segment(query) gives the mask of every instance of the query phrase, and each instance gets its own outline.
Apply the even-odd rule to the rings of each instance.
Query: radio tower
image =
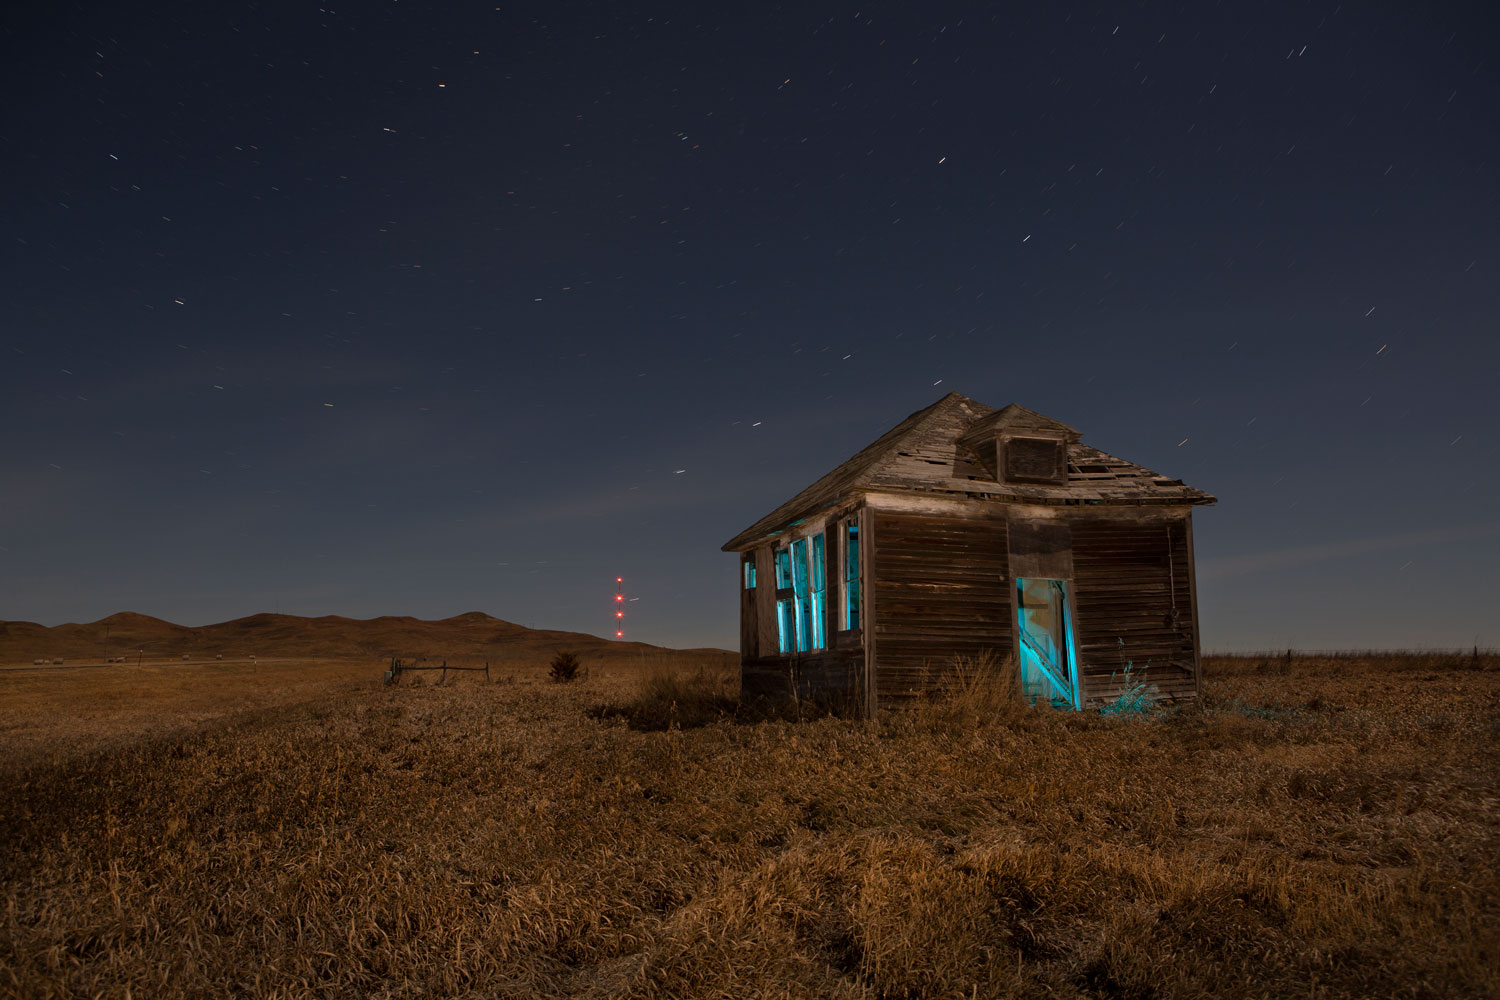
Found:
[[[623,619],[624,615],[623,606],[624,601],[623,592],[623,581],[622,577],[617,577],[617,592],[615,598],[615,608],[616,630],[615,634],[617,638],[623,638]]]

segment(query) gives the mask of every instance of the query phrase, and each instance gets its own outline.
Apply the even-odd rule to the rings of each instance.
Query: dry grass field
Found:
[[[0,994],[21,997],[1262,997],[1479,997],[1500,995],[1499,661],[1494,657],[1213,658],[1199,705],[1158,715],[1055,712],[1018,706],[1002,680],[972,672],[952,697],[866,723],[836,718],[776,718],[734,706],[735,679],[719,657],[597,663],[574,684],[549,683],[544,661],[497,672],[493,681],[382,685],[373,659],[0,673]]]

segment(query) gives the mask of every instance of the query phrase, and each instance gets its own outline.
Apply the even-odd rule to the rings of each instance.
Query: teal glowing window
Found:
[[[774,552],[777,592],[777,621],[780,652],[805,652],[827,649],[827,537],[821,533],[807,538],[801,538]]]
[[[791,554],[789,548],[779,548],[774,555],[777,597],[778,650],[782,653],[792,652],[796,647],[796,629],[792,583]]]
[[[789,653],[793,651],[795,642],[795,622],[793,610],[793,601],[789,599],[777,600],[778,645],[779,653]]]
[[[844,586],[844,628],[849,629],[856,629],[860,627],[859,609],[860,600],[860,576],[859,531],[858,524],[851,521],[846,524],[845,535],[843,578]]]
[[[752,590],[756,588],[756,567],[753,559],[744,561],[743,565],[744,589],[748,590]]]
[[[812,608],[808,554],[808,540],[804,538],[794,542],[791,547],[791,556],[796,616],[796,651],[805,652],[811,650]]]
[[[811,649],[826,649],[826,583],[825,534],[819,533],[811,538],[812,567],[811,578]]]

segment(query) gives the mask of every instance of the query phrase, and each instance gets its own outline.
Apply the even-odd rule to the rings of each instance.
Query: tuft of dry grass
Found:
[[[936,731],[960,732],[1017,721],[1030,707],[1023,694],[1014,661],[1010,658],[1000,659],[989,649],[975,655],[960,655],[952,657],[941,674],[933,693],[911,708],[909,721]]]
[[[699,727],[722,719],[734,717],[738,710],[738,671],[722,663],[701,661],[691,666],[663,658],[643,660],[639,688],[632,699],[598,706],[592,711],[596,718],[622,718],[633,728],[643,730],[664,730]]]
[[[829,717],[803,721],[735,715],[732,676],[686,660],[598,670],[572,686],[549,683],[545,661],[514,665],[508,682],[381,687],[376,669],[356,684],[330,666],[322,694],[307,685],[291,703],[222,704],[204,718],[205,695],[184,692],[190,725],[157,699],[155,721],[93,713],[82,674],[0,690],[0,720],[43,701],[67,742],[47,743],[38,719],[25,729],[27,753],[0,756],[0,993],[18,996],[725,997],[1471,997],[1500,995],[1500,894],[1496,735],[1500,735],[1500,663],[1494,658],[1210,659],[1201,703],[1149,718],[1061,712],[1017,706],[995,664],[957,669],[948,698],[869,722]],[[677,724],[635,729],[627,715],[589,712],[597,704],[678,706]],[[74,685],[74,698],[37,699],[37,683]],[[712,705],[693,726],[682,721],[690,704]]]

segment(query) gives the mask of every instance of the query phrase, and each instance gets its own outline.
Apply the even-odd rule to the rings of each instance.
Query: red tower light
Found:
[[[615,634],[617,638],[623,638],[623,620],[624,615],[623,608],[623,577],[616,577],[617,591],[615,596],[616,604],[616,609],[617,629]]]

